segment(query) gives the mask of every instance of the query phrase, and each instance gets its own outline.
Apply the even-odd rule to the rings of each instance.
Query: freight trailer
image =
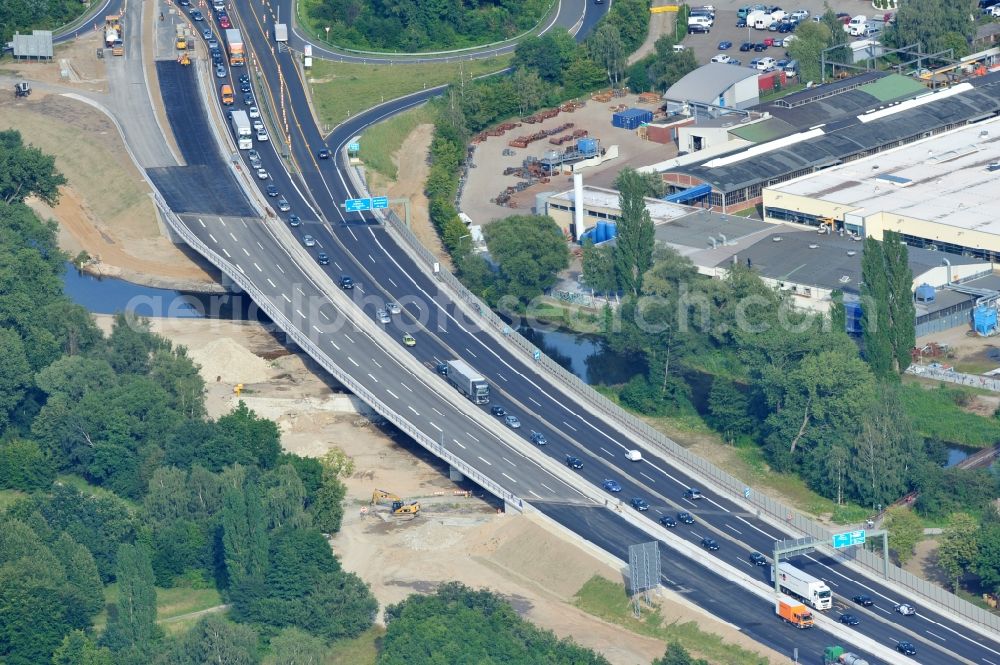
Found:
[[[226,29],[225,33],[229,56],[230,66],[241,66],[245,65],[245,48],[241,33],[238,29]]]
[[[489,402],[490,387],[486,379],[463,360],[451,360],[447,362],[448,368],[447,377],[448,381],[462,392],[468,398],[476,404],[484,404]]]
[[[787,562],[780,562],[777,571],[780,591],[806,602],[816,609],[821,610],[831,609],[832,604],[832,594],[825,582],[807,573],[796,568]],[[775,569],[772,565],[771,572],[771,581],[774,583]]]

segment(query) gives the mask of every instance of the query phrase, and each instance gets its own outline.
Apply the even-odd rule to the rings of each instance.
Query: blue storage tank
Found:
[[[576,147],[578,152],[584,155],[591,156],[596,155],[598,151],[598,140],[594,138],[582,138],[577,141]]]
[[[612,121],[613,126],[631,130],[638,128],[640,125],[651,122],[653,118],[653,112],[648,110],[633,108],[613,114]]]
[[[976,333],[982,336],[988,336],[997,333],[998,312],[995,307],[980,305],[973,311],[973,326]]]
[[[607,222],[607,240],[614,240],[617,236],[617,227],[616,222]]]
[[[605,242],[608,239],[607,234],[607,229],[608,223],[605,221],[599,221],[596,226],[595,239],[595,243]]]
[[[581,232],[579,242],[582,246],[588,240],[597,244],[594,238],[594,234],[595,228],[590,228],[592,229],[588,229],[582,233]]]
[[[844,302],[845,312],[845,330],[850,334],[860,334],[862,330],[861,324],[863,312],[860,302]]]
[[[915,296],[917,301],[923,303],[928,303],[933,302],[936,298],[936,291],[931,285],[924,283],[917,287],[915,291]]]

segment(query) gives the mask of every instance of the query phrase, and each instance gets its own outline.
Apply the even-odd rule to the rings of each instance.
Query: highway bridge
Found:
[[[745,497],[741,484],[621,411],[542,356],[469,295],[449,274],[432,270],[431,259],[399,223],[342,211],[341,202],[362,194],[342,158],[345,146],[370,124],[424,101],[437,91],[427,91],[379,106],[322,136],[313,119],[294,51],[275,47],[269,29],[278,5],[238,0],[230,14],[250,46],[253,93],[258,106],[271,109],[271,118],[287,118],[288,145],[283,144],[272,119],[272,141],[256,145],[272,182],[290,203],[291,211],[274,212],[261,192],[247,198],[244,189],[261,186],[242,153],[237,156],[230,139],[212,129],[227,124],[215,94],[217,82],[203,62],[185,69],[168,60],[157,63],[159,91],[185,164],[147,169],[160,206],[176,233],[254,299],[293,341],[349,389],[450,466],[517,510],[536,510],[623,561],[628,545],[656,538],[665,544],[661,582],[781,653],[819,654],[828,644],[861,644],[885,662],[910,662],[891,649],[905,639],[917,644],[919,662],[1000,665],[1000,637],[991,629],[974,625],[896,585],[882,583],[872,572],[823,550],[793,559],[794,564],[827,581],[835,593],[835,607],[859,615],[863,622],[852,629],[824,620],[819,631],[797,631],[778,622],[766,593],[765,571],[747,561],[750,550],[772,551],[775,541],[809,534],[825,540],[828,535],[817,525],[753,490]],[[521,430],[509,430],[484,407],[472,405],[433,371],[438,362],[462,357],[491,381],[493,400],[521,419]],[[652,509],[640,516],[600,487],[605,478],[620,482],[625,505],[633,495],[647,499]],[[656,523],[660,515],[692,511],[696,523],[668,530]],[[390,301],[399,303],[403,312],[386,325],[375,322],[374,312]],[[893,604],[906,601],[918,606],[916,617],[894,614]],[[707,535],[722,543],[719,552],[702,552],[697,545]],[[524,434],[533,430],[546,433],[549,444],[536,448]],[[875,598],[872,608],[855,608],[850,597],[864,593]],[[701,486],[707,498],[697,502],[683,498],[685,488]],[[562,462],[569,453],[583,459],[583,469],[571,470]],[[336,282],[345,273],[356,281],[353,291],[340,290]],[[623,454],[631,448],[643,448],[643,462],[629,462]],[[317,159],[317,150],[328,145],[335,159]],[[404,332],[417,339],[412,349],[401,344]],[[319,250],[330,256],[328,266],[315,261]],[[282,16],[292,16],[288,0],[280,3]],[[291,213],[302,219],[300,227],[288,225]],[[244,72],[236,67],[228,81]]]

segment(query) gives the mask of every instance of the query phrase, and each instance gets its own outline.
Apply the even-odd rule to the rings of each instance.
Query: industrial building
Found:
[[[749,68],[720,63],[709,63],[694,70],[675,82],[663,95],[668,114],[681,112],[686,109],[697,110],[691,107],[721,107],[739,109],[745,109],[759,104],[758,70]]]
[[[51,60],[53,56],[53,38],[52,31],[34,30],[31,35],[23,35],[16,32],[12,40],[8,45],[15,60]]]

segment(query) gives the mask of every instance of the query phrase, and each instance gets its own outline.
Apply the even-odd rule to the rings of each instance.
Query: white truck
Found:
[[[817,610],[829,610],[832,605],[832,594],[825,582],[796,568],[787,562],[781,562],[777,568],[779,587],[781,591],[810,605]],[[775,567],[771,566],[771,582],[775,582]]]
[[[253,133],[252,126],[246,111],[242,110],[236,110],[232,112],[231,123],[239,150],[248,150],[253,148]]]
[[[275,42],[280,43],[288,43],[288,33],[287,24],[275,23],[274,26],[274,36]]]
[[[447,377],[449,381],[472,401],[477,404],[485,404],[489,402],[490,387],[485,378],[464,361],[459,359],[447,361],[448,368]]]

